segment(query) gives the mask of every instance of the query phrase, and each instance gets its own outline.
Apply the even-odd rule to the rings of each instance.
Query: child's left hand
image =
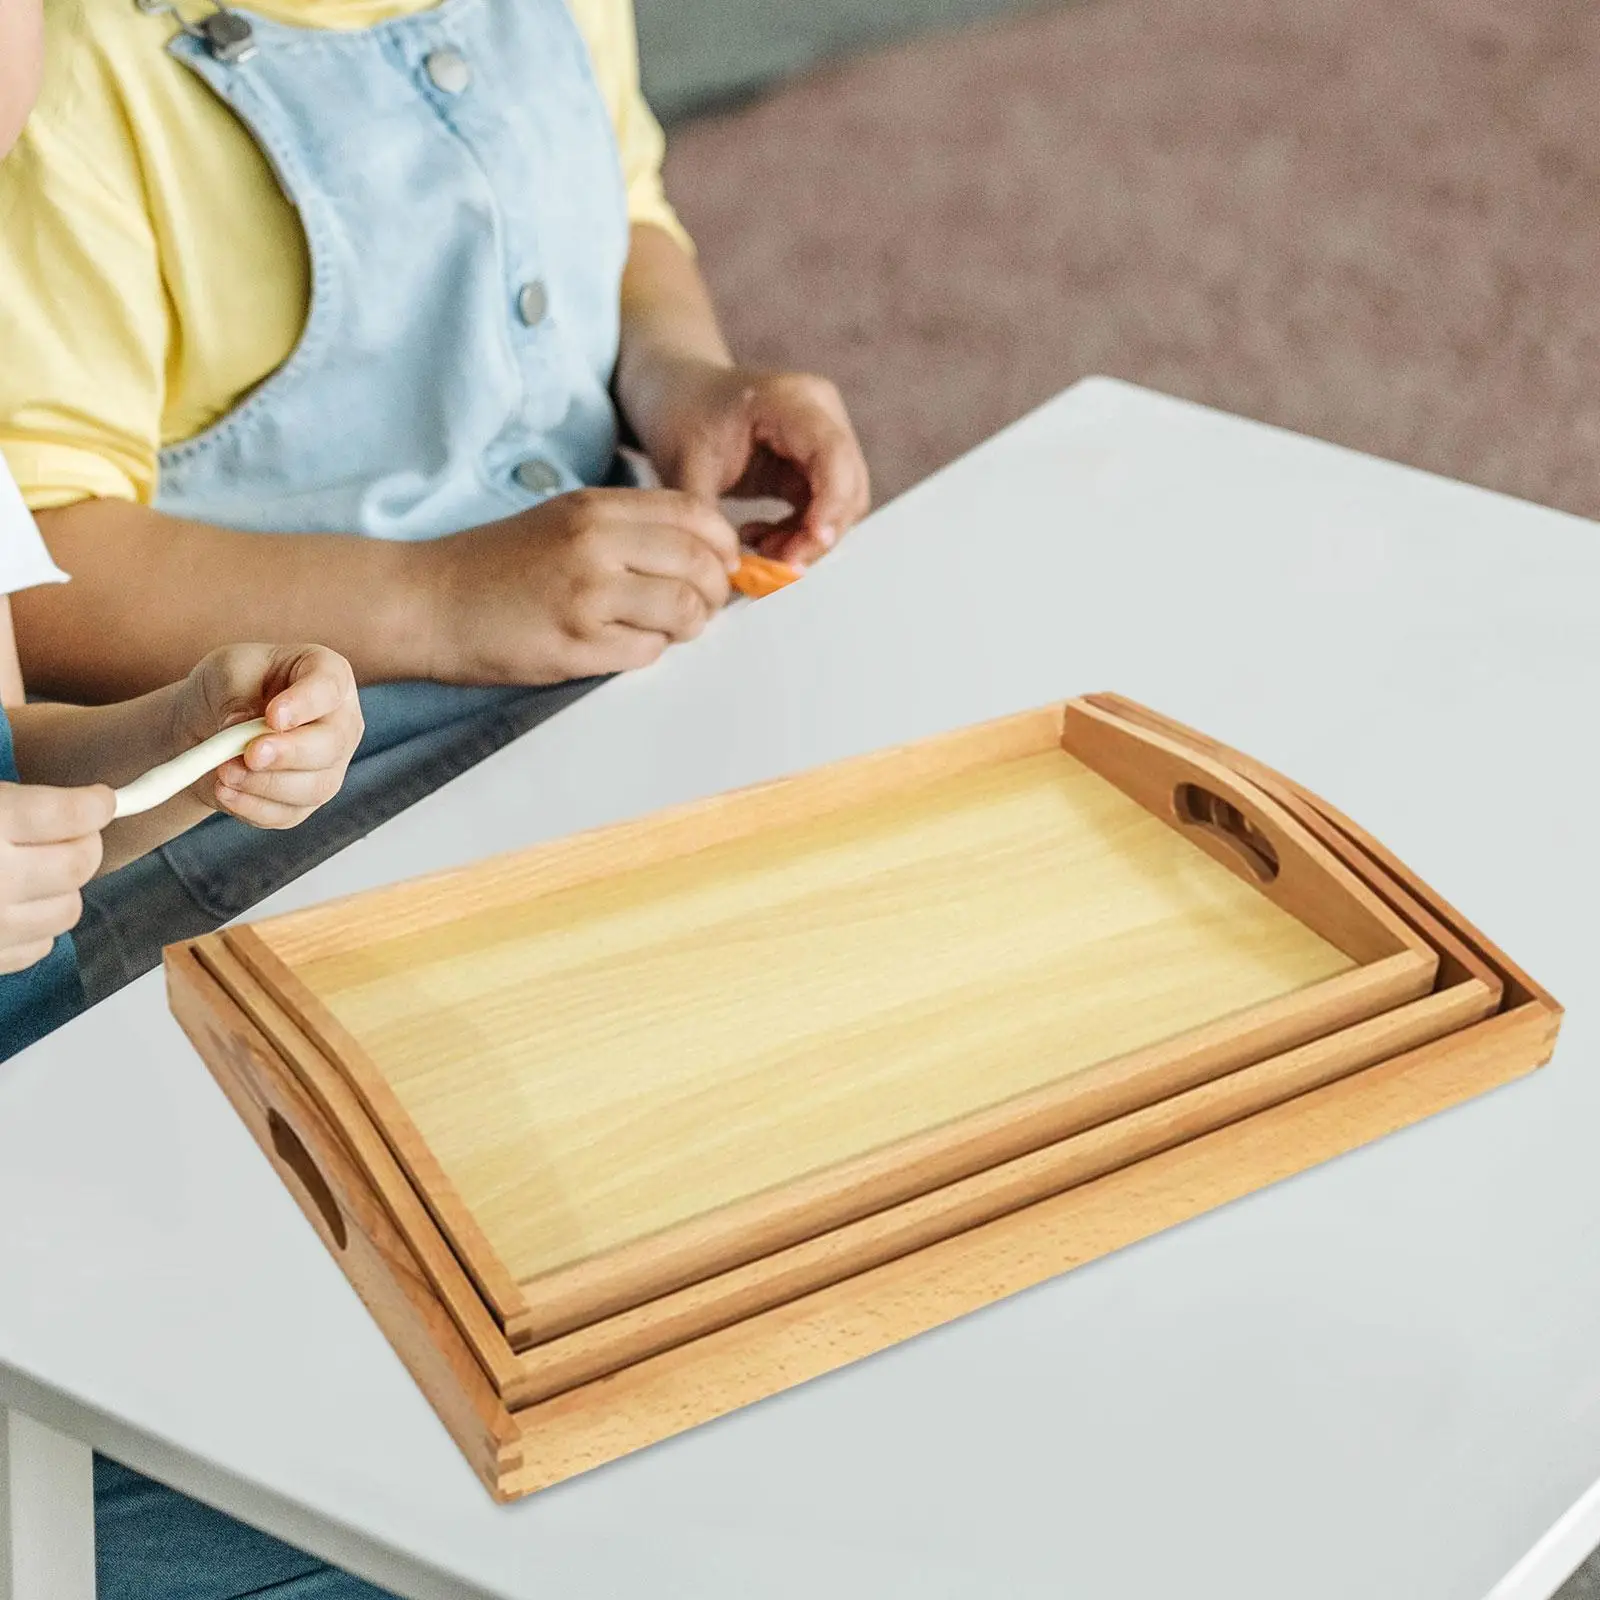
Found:
[[[321,646],[235,645],[215,650],[201,661],[179,687],[175,726],[177,750],[187,749],[229,725],[265,716],[271,731],[254,739],[244,754],[197,783],[190,792],[203,803],[261,829],[293,828],[337,793],[364,729],[354,676],[345,658]]]
[[[794,511],[777,524],[748,524],[741,532],[767,557],[807,566],[831,548],[870,507],[869,475],[863,454],[837,389],[827,380],[805,374],[761,372],[700,362],[684,362],[671,377],[670,403],[656,408],[658,420],[643,441],[666,487],[684,490],[713,505],[722,497],[785,500]]]

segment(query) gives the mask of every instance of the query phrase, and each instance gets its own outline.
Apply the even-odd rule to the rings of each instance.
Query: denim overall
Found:
[[[445,0],[433,10],[356,32],[294,29],[246,13],[256,51],[243,61],[216,59],[203,39],[181,31],[167,47],[239,116],[275,169],[304,226],[312,272],[311,308],[298,346],[283,366],[210,429],[162,452],[157,507],[173,514],[247,531],[344,533],[399,540],[423,540],[502,519],[580,485],[627,481],[609,389],[619,339],[620,283],[629,237],[625,187],[613,128],[581,34],[561,0]],[[295,831],[261,832],[219,816],[92,888],[77,939],[92,1000],[158,963],[161,944],[221,925],[593,686],[590,680],[540,689],[475,689],[414,682],[363,688],[367,733],[339,797]],[[250,315],[249,285],[238,284],[238,315]]]
[[[301,216],[313,269],[313,301],[301,342],[285,365],[210,430],[163,453],[158,508],[242,530],[340,532],[389,539],[426,539],[497,520],[578,485],[627,480],[617,469],[617,422],[608,391],[617,349],[621,276],[629,243],[625,190],[612,126],[580,33],[560,0],[445,0],[434,10],[355,33],[292,29],[246,14],[257,49],[246,61],[216,60],[202,40],[181,32],[169,46],[251,129]],[[367,732],[340,797],[292,832],[260,832],[218,816],[96,887],[78,936],[91,996],[154,964],[160,943],[216,926],[381,822],[592,685],[588,681],[544,690],[473,690],[412,682],[363,690]],[[355,1600],[378,1591],[103,1459],[95,1463],[100,1600],[215,1600],[269,1590],[275,1600]],[[239,285],[238,315],[250,315],[249,285]]]
[[[19,972],[0,974],[0,1062],[11,1057],[69,1019],[82,1005],[77,959],[72,940],[64,934],[55,941],[50,952],[41,962]],[[14,784],[19,782],[9,721],[0,711],[0,782]]]

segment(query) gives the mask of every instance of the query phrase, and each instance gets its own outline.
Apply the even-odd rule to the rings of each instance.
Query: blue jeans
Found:
[[[94,1462],[97,1600],[244,1600],[244,1596],[275,1600],[393,1600],[392,1596],[348,1574],[329,1567],[275,1539],[101,1457]]]

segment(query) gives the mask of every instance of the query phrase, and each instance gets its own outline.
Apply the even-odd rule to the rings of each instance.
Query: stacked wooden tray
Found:
[[[181,1023],[491,1492],[513,1499],[866,1355],[1456,1102],[1549,1059],[1560,1008],[1355,825],[1272,771],[1127,701],[1096,695],[174,947],[166,954],[171,1004]]]

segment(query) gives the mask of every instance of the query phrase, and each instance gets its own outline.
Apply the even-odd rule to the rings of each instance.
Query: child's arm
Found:
[[[34,690],[66,699],[100,701],[139,695],[182,676],[194,661],[226,640],[250,636],[320,638],[348,659],[361,682],[432,678],[447,682],[536,684],[604,674],[647,664],[672,641],[695,636],[728,597],[727,574],[738,565],[738,538],[721,514],[685,494],[663,491],[588,490],[562,495],[499,523],[444,539],[411,543],[337,535],[281,535],[225,530],[119,500],[92,500],[38,514],[39,526],[56,562],[74,575],[71,583],[21,592],[14,598],[23,671]]]
[[[794,513],[769,530],[753,524],[746,534],[761,532],[763,554],[802,565],[820,557],[870,506],[868,471],[841,398],[831,382],[806,374],[760,372],[735,366],[720,333],[707,289],[691,257],[667,231],[650,224],[634,225],[622,293],[622,337],[615,387],[620,405],[665,483],[713,504],[723,495],[786,500]]]
[[[89,701],[122,700],[181,680],[206,653],[235,638],[324,638],[369,679],[413,676],[427,631],[426,595],[412,547],[368,539],[244,533],[180,519],[123,500],[90,500],[36,515],[55,562],[73,575],[72,583],[18,593],[13,599],[24,678],[34,692]]]

